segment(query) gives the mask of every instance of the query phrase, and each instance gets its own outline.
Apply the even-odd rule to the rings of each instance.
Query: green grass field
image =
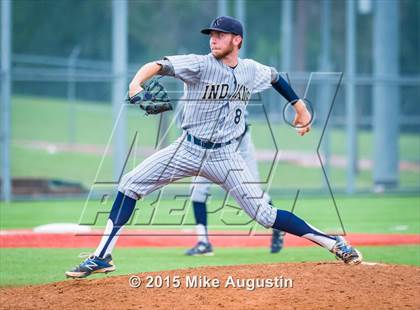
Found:
[[[54,142],[67,142],[69,138],[68,124],[69,120],[69,105],[64,99],[20,96],[14,96],[12,109],[12,132],[14,140],[42,140]],[[84,143],[102,145],[107,144],[113,125],[111,104],[77,101],[71,111],[75,111],[74,117],[76,128],[75,143]],[[297,139],[294,129],[276,123],[270,122],[279,149],[289,149],[307,151],[315,150],[321,134],[320,128],[315,128],[310,134],[301,139]],[[158,116],[143,117],[143,113],[138,111],[138,108],[130,107],[127,111],[127,120],[128,124],[127,137],[129,143],[136,129],[140,138],[141,144],[145,146],[153,146],[155,142],[158,128]],[[420,142],[416,134],[401,134],[400,139],[400,146],[401,160],[417,162],[420,160]],[[267,121],[253,121],[252,114],[250,117],[254,135],[259,138],[254,141],[257,148],[274,148]],[[345,132],[341,130],[331,130],[331,149],[333,154],[346,155]],[[359,131],[359,153],[362,158],[370,158],[373,153],[372,133],[365,131]],[[170,141],[178,136],[180,131],[173,125],[170,129]],[[168,114],[170,119],[174,114]]]
[[[214,265],[252,264],[281,262],[322,261],[335,259],[326,251],[319,247],[299,248],[285,248],[279,255],[268,254],[268,248],[218,248],[214,257],[187,257],[183,255],[185,248],[137,248],[133,249],[117,248],[114,252],[114,259],[118,267],[117,275],[141,272]],[[415,234],[420,232],[420,197],[377,196],[352,198],[344,197],[337,197],[337,202],[345,228],[350,233],[403,233]],[[0,285],[5,286],[44,283],[63,280],[63,271],[79,262],[78,253],[89,252],[94,249],[8,249],[0,248]],[[10,204],[0,204],[0,229],[32,228],[39,225],[56,222],[78,222],[85,201],[41,201],[39,202],[17,202]],[[177,208],[169,199],[161,202],[156,220],[161,225],[134,225],[144,223],[152,208],[146,199],[138,204],[139,210],[128,229],[160,229],[193,228],[193,218],[189,206],[184,213],[169,213],[170,209]],[[296,213],[323,230],[332,231],[340,231],[340,226],[330,199],[303,197],[294,208]],[[367,261],[402,264],[420,265],[420,246],[382,246],[380,247],[360,247]],[[218,212],[209,214],[209,230],[248,229],[254,224],[246,225],[222,226],[221,217],[230,223],[246,222],[247,218],[242,214],[236,216]],[[92,214],[109,209],[110,204],[96,208],[97,200],[88,205]],[[285,198],[277,201],[277,206],[291,210],[293,200]],[[220,201],[215,199],[209,206],[209,213],[219,208]],[[104,225],[106,213],[98,221],[94,228],[100,228]],[[185,215],[184,225],[174,225],[176,221],[182,218],[181,214]],[[258,226],[259,231],[264,229]]]
[[[42,141],[53,143],[67,143],[69,139],[69,112],[75,110],[74,119],[76,128],[75,143],[102,146],[107,145],[112,128],[111,105],[89,102],[77,102],[71,110],[66,101],[57,99],[15,96],[12,105],[12,176],[17,177],[39,177],[81,181],[88,189],[94,181],[102,156],[97,154],[83,154],[75,152],[58,152],[30,147],[27,142]],[[332,256],[325,250],[317,247],[297,248],[286,248],[278,255],[269,255],[268,248],[218,248],[214,257],[197,258],[184,256],[182,248],[154,248],[118,249],[113,253],[118,270],[115,274],[124,274],[211,265],[255,264],[279,262],[290,262],[332,260]],[[420,197],[415,195],[409,196],[371,195],[367,196],[337,196],[336,201],[345,229],[350,233],[420,234]],[[326,190],[319,190],[319,196],[313,196],[305,189],[318,189],[323,187],[322,173],[319,167],[309,168],[287,163],[281,161],[274,172],[270,191],[278,208],[291,210],[296,190],[301,188],[301,195],[293,211],[319,228],[328,232],[342,232],[340,222],[333,203]],[[40,225],[59,222],[90,223],[93,228],[103,228],[115,193],[115,188],[103,188],[112,196],[102,204],[97,201],[69,200],[14,202],[10,204],[0,203],[0,229],[30,229]],[[0,286],[35,284],[62,280],[64,271],[79,262],[78,253],[94,249],[0,249]],[[157,193],[152,194],[138,205],[128,229],[192,229],[194,225],[192,210],[182,197],[175,199],[174,193],[187,193],[188,185],[173,184],[168,186],[160,204],[153,204]],[[222,209],[221,190],[213,187],[214,196],[209,203],[209,230],[248,230],[252,228],[263,231],[262,227],[250,222],[246,215],[229,206],[237,206],[230,198]],[[420,246],[386,246],[382,247],[361,247],[366,260],[389,263],[420,265]],[[299,138],[293,130],[279,124],[271,124],[278,147],[282,150],[314,153],[320,136],[320,128],[314,128],[310,135]],[[158,117],[144,117],[136,108],[130,108],[127,117],[128,126],[127,135],[128,143],[137,130],[141,148],[154,146],[158,125]],[[406,134],[400,136],[400,159],[416,164],[420,162],[420,143],[417,136]],[[257,149],[274,149],[267,126],[263,121],[251,119],[252,132]],[[345,131],[337,129],[330,132],[332,154],[342,156],[346,154]],[[358,136],[360,158],[370,159],[372,152],[372,133],[361,131]],[[420,188],[420,174],[418,170],[400,171],[400,187]],[[345,187],[346,177],[345,168],[331,168],[330,179],[333,189]],[[371,170],[362,170],[357,177],[357,188],[368,189],[372,187]],[[112,181],[112,155],[107,155],[99,175],[100,180]],[[270,167],[269,163],[259,163],[262,179],[266,179]],[[180,132],[173,126],[168,140],[173,141]],[[150,225],[151,214],[155,215]],[[100,216],[94,221],[98,211]]]
[[[408,197],[386,196],[349,198],[338,196],[336,200],[337,206],[346,231],[354,233],[407,233],[414,234],[420,232],[420,197]],[[85,208],[85,201],[54,201],[40,202],[17,202],[7,205],[0,202],[0,229],[26,229],[50,223],[61,223],[65,222],[78,223]],[[151,196],[137,204],[131,223],[127,228],[136,229],[170,229],[193,228],[194,224],[193,212],[189,205],[184,206],[184,200],[162,200],[156,210],[151,204],[155,197]],[[295,206],[294,213],[326,231],[337,232],[341,231],[340,223],[331,198],[310,198],[303,195]],[[242,212],[237,214],[235,209],[227,207],[221,208],[222,200],[211,200],[208,206],[208,221],[210,230],[248,230],[254,227],[264,232],[264,228],[250,221],[247,215]],[[110,198],[106,204],[102,204],[95,200],[88,203],[81,223],[92,223],[94,228],[103,228],[105,224],[112,202]],[[293,197],[274,200],[275,205],[279,208],[291,210],[293,205]],[[97,223],[93,222],[98,212],[103,212],[97,219]],[[154,212],[154,220],[150,223],[150,215]]]
[[[88,186],[94,181],[102,156],[93,154],[84,154],[76,152],[56,152],[27,146],[27,141],[44,141],[52,143],[65,143],[69,141],[69,106],[66,101],[58,99],[17,96],[12,99],[12,175],[18,177],[46,177],[78,181]],[[74,120],[76,129],[74,142],[96,146],[105,146],[109,141],[113,123],[110,104],[105,104],[79,101],[74,104]],[[319,188],[323,181],[323,176],[320,167],[304,167],[294,164],[280,162],[273,174],[272,188]],[[300,151],[309,155],[314,154],[320,138],[321,131],[316,127],[306,137],[298,137],[293,129],[277,123],[271,123],[276,143],[280,151]],[[127,109],[127,146],[138,131],[138,146],[143,147],[154,147],[156,138],[159,118],[155,116],[144,117],[137,108],[131,107]],[[420,141],[417,135],[403,134],[400,137],[400,160],[420,164]],[[257,150],[267,149],[275,151],[275,149],[267,123],[261,120],[253,120],[251,115],[252,133]],[[346,156],[345,131],[338,129],[332,129],[330,135],[331,155]],[[368,159],[372,157],[372,133],[360,130],[358,137],[360,159]],[[420,171],[416,169],[400,171],[400,187],[420,187]],[[330,180],[334,188],[344,188],[346,183],[346,168],[330,167]],[[372,188],[371,170],[361,170],[356,179],[357,188]],[[98,176],[108,181],[112,179],[112,154],[107,154]],[[267,178],[271,165],[267,163],[259,163],[262,180]],[[173,141],[179,136],[180,130],[172,125],[167,141]],[[168,119],[172,118],[174,114],[168,113]],[[143,160],[140,156],[137,161]]]

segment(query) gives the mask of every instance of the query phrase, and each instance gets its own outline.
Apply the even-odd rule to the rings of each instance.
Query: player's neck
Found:
[[[229,54],[222,58],[222,62],[226,65],[232,68],[236,67],[238,63],[238,51],[234,51],[230,53]]]

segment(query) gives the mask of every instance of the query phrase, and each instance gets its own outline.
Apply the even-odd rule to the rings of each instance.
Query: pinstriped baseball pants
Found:
[[[243,136],[240,140],[240,144],[237,150],[246,163],[253,177],[252,182],[260,182],[260,175],[258,169],[258,165],[255,152],[255,147],[252,141],[251,134],[251,129],[249,129]],[[190,188],[191,192],[191,200],[197,202],[205,203],[207,199],[210,194],[210,190],[212,183],[206,179],[200,176],[195,179]],[[271,201],[271,197],[265,191],[264,195],[266,200],[269,202]]]
[[[277,209],[270,206],[264,197],[264,193],[250,172],[245,161],[237,151],[238,142],[215,149],[205,149],[186,140],[186,132],[169,146],[157,152],[146,159],[138,166],[123,177],[119,185],[119,191],[132,198],[137,200],[158,189],[174,181],[187,177],[200,175],[219,185],[231,195],[250,217],[266,228],[273,226],[277,213]]]

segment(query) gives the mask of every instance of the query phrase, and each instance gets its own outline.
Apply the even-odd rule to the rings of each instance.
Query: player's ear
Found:
[[[235,45],[239,47],[237,48],[240,49],[242,45],[242,40],[243,40],[241,36],[237,35],[235,35],[233,39]]]

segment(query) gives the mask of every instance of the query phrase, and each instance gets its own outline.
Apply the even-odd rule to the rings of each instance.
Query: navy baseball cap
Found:
[[[218,31],[227,33],[231,33],[243,37],[243,27],[240,21],[232,17],[228,16],[221,16],[213,20],[209,28],[201,29],[201,33],[208,35],[212,31]]]

